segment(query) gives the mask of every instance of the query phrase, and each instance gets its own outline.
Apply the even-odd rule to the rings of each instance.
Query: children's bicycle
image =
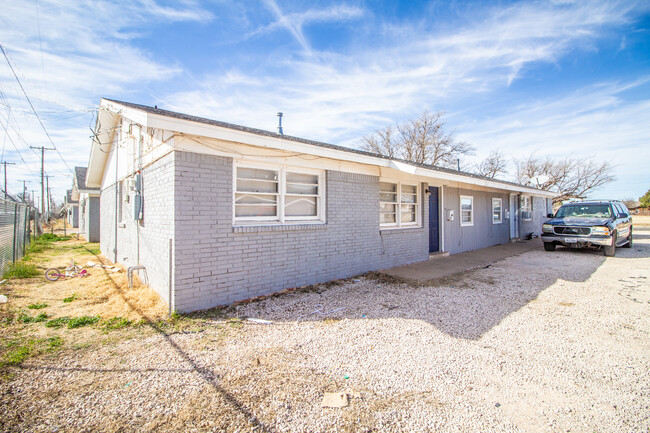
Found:
[[[89,275],[87,270],[80,267],[79,265],[75,264],[74,260],[71,260],[70,265],[62,271],[57,268],[50,268],[45,271],[45,278],[50,281],[57,281],[60,277],[66,278],[79,277],[83,277]]]

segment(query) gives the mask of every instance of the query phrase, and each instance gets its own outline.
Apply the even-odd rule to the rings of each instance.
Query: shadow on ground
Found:
[[[632,248],[618,248],[614,258],[605,258],[600,250],[576,250],[559,247],[554,253],[536,249],[489,264],[479,269],[468,270],[425,282],[412,281],[380,273],[373,273],[356,278],[311,286],[287,294],[240,306],[239,315],[276,321],[313,321],[325,318],[338,319],[408,319],[424,321],[452,337],[473,340],[479,339],[507,317],[533,301],[547,288],[562,281],[583,282],[589,279],[606,260],[619,260],[650,257],[650,246],[646,240],[650,230],[635,235],[637,241]],[[431,266],[437,266],[436,260],[430,262]]]

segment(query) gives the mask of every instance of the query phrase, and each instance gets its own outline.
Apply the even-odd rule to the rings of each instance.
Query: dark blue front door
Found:
[[[429,195],[429,253],[439,251],[439,204],[439,188],[430,186],[429,189],[430,194]]]

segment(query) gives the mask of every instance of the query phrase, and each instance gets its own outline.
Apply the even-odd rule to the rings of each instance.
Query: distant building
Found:
[[[88,188],[86,185],[86,177],[87,167],[75,167],[74,172],[73,187],[71,191],[71,200],[76,200],[78,216],[77,224],[73,227],[80,227],[80,234],[84,236],[88,242],[100,242],[100,192],[99,188]]]

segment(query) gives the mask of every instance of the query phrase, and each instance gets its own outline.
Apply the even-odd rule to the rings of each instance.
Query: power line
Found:
[[[2,44],[0,44],[0,48],[11,70],[23,93],[31,108],[38,120],[42,128],[53,147],[63,162],[70,172],[72,174],[74,174],[61,154],[57,148],[48,132],[43,123],[40,117],[34,107],[21,82],[14,69],[4,48]]]
[[[5,125],[2,125],[5,131],[6,135],[9,139],[9,140],[18,154],[21,160],[25,165],[25,166],[32,174],[36,174],[29,168],[29,166],[23,157],[21,153],[15,143],[11,137],[8,132],[8,130]]]

